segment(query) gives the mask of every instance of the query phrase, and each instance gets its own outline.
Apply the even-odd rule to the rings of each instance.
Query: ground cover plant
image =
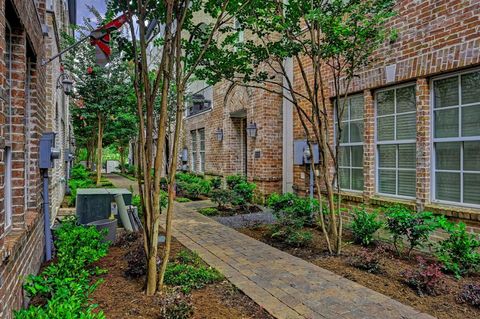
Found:
[[[219,213],[217,208],[213,207],[205,207],[207,208],[202,208],[198,210],[199,213],[205,216],[215,216]]]
[[[351,214],[353,219],[350,225],[350,227],[353,233],[355,242],[364,246],[370,245],[373,241],[373,235],[383,226],[383,222],[378,219],[378,214],[375,212],[370,213],[366,211],[364,207],[360,208],[355,208]]]
[[[405,278],[405,282],[421,296],[425,294],[435,296],[440,294],[445,291],[444,275],[442,272],[442,268],[440,264],[433,262],[427,262],[423,257],[417,257],[418,264],[418,268],[414,269],[407,270],[401,273],[404,278]]]
[[[245,176],[239,175],[231,175],[226,177],[226,188],[215,188],[211,191],[210,196],[211,200],[217,204],[218,211],[225,213],[231,212],[238,213],[250,213],[254,207],[253,202],[254,192],[256,188],[256,183],[248,182]],[[220,183],[215,182],[217,186]]]
[[[105,256],[108,250],[108,243],[103,240],[103,235],[94,227],[87,227],[76,224],[76,218],[66,218],[61,224],[59,228],[54,231],[56,255],[55,262],[51,263],[38,275],[30,275],[25,279],[24,289],[30,297],[46,301],[39,305],[33,305],[28,308],[15,313],[15,319],[34,318],[65,318],[100,319],[105,317],[102,311],[94,310],[97,306],[90,304],[89,296],[102,281],[92,281],[91,277],[104,271],[92,266],[94,262]]]
[[[190,199],[195,199],[193,200],[199,199],[200,195],[207,196],[211,189],[211,183],[207,180],[200,176],[190,173],[185,173],[181,172],[176,174],[177,193],[182,195]]]
[[[477,284],[468,284],[463,287],[458,296],[457,299],[459,302],[468,304],[474,307],[480,308],[480,284],[476,285]]]

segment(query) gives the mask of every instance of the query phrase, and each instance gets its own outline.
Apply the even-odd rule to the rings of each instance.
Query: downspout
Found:
[[[51,260],[52,256],[52,240],[50,224],[50,217],[49,204],[50,206],[49,197],[49,182],[48,169],[42,169],[43,181],[43,199],[44,221],[45,244],[46,258],[47,261]]]
[[[293,192],[293,107],[292,102],[287,98],[291,98],[291,93],[288,89],[288,82],[285,77],[283,80],[283,95],[282,108],[283,120],[282,122],[283,130],[282,165],[282,193]],[[283,63],[289,80],[293,83],[293,60],[291,57],[285,59]]]

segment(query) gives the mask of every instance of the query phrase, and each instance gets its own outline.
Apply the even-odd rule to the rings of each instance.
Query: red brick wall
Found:
[[[427,209],[442,213],[453,218],[466,221],[471,227],[480,229],[480,209],[453,207],[431,203],[431,164],[432,160],[431,147],[431,125],[430,80],[432,76],[480,66],[480,2],[476,0],[438,0],[432,1],[400,0],[395,3],[397,15],[389,21],[387,28],[396,30],[399,36],[395,41],[386,43],[376,51],[372,58],[373,63],[368,67],[360,71],[350,87],[349,93],[364,93],[364,194],[349,194],[354,199],[351,203],[365,202],[374,205],[401,201],[419,209]],[[393,198],[383,198],[375,194],[375,155],[376,151],[375,138],[375,119],[374,94],[377,89],[405,82],[416,84],[416,103],[417,107],[416,122],[417,131],[416,172],[416,199],[404,201]],[[302,192],[308,188],[308,178],[301,179],[303,167],[294,166],[294,187]],[[303,130],[297,117],[295,118],[294,129],[295,139],[305,138]],[[387,79],[387,66],[396,70],[392,80]],[[332,98],[333,86],[331,78],[326,89],[327,95]],[[300,79],[299,66],[294,65],[294,78]]]
[[[45,1],[41,0],[36,2],[29,0],[0,0],[0,87],[5,88],[6,67],[4,59],[5,47],[5,27],[7,18],[12,28],[13,39],[12,106],[12,130],[11,138],[7,134],[6,124],[7,120],[6,116],[7,104],[0,101],[0,136],[1,140],[0,155],[0,318],[10,318],[13,310],[22,306],[24,302],[22,286],[22,278],[31,273],[37,272],[43,259],[44,250],[43,233],[43,218],[41,214],[41,180],[38,165],[39,140],[46,127],[45,92],[45,69],[39,66],[44,57],[44,46],[40,18],[44,16]],[[4,181],[5,172],[4,157],[4,148],[6,144],[12,147],[12,182],[13,226],[9,232],[5,234]],[[29,172],[30,182],[25,183],[25,152],[28,148],[30,152],[31,167]],[[28,129],[25,124],[27,99],[26,89],[29,89],[30,105],[31,110]],[[26,202],[24,196],[25,185],[32,195]],[[26,137],[27,128],[30,133],[29,144]],[[30,63],[30,74],[27,73],[27,63]],[[28,85],[26,80],[28,75],[32,78]],[[39,7],[38,12],[35,6],[35,2]]]

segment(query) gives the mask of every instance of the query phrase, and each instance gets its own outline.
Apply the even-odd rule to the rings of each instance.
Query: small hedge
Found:
[[[24,289],[31,298],[38,296],[47,300],[45,305],[39,306],[34,306],[15,312],[15,318],[19,319],[34,318],[59,318],[104,319],[104,314],[100,311],[92,311],[98,306],[90,304],[89,296],[102,281],[92,281],[91,275],[103,273],[103,271],[91,265],[107,254],[109,244],[103,240],[103,235],[94,227],[86,227],[78,225],[75,218],[65,218],[58,229],[54,231],[56,254],[56,262],[49,265],[38,275],[30,275],[25,279]]]

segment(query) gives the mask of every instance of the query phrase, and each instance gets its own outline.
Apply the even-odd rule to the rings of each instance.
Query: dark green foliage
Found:
[[[231,190],[233,191],[232,202],[233,205],[245,205],[252,202],[253,198],[254,190],[256,189],[256,185],[254,183],[250,183],[246,181],[242,181],[242,182],[235,184]]]
[[[399,245],[403,239],[407,241],[409,246],[407,252],[409,257],[413,249],[421,246],[428,241],[429,237],[432,232],[440,227],[445,221],[445,217],[437,217],[429,212],[414,212],[401,205],[395,205],[385,209],[385,214],[387,218],[387,228],[393,237],[394,245],[399,255],[401,254],[400,252]]]
[[[276,238],[279,239],[287,244],[295,246],[303,246],[309,243],[313,238],[311,232],[303,230],[304,226],[310,221],[313,213],[318,210],[318,201],[300,197],[292,193],[288,193],[281,195],[274,193],[269,197],[267,202],[268,206],[273,209],[277,222],[276,224],[272,225],[270,230],[272,238]]]
[[[95,187],[95,184],[92,179],[89,171],[81,164],[77,164],[72,168],[70,178],[68,182],[69,183],[69,187],[71,191],[71,196],[69,200],[68,205],[71,207],[75,206],[76,197],[77,189],[82,188],[88,188]]]
[[[468,284],[463,287],[458,296],[457,299],[460,303],[466,303],[474,307],[480,308],[480,285],[472,284]]]
[[[211,191],[210,197],[213,202],[217,204],[219,209],[224,209],[228,204],[232,202],[232,199],[233,193],[231,190],[227,189],[215,189]]]
[[[247,180],[245,176],[241,175],[231,175],[226,177],[226,183],[228,188],[230,189],[234,189],[235,186],[241,183],[247,182]]]
[[[107,254],[108,243],[103,241],[103,235],[94,227],[86,227],[77,225],[75,218],[66,218],[58,229],[54,231],[56,253],[57,257],[55,262],[46,267],[40,275],[28,275],[25,281],[24,288],[28,295],[32,297],[39,295],[48,299],[46,305],[33,307],[15,313],[16,318],[104,318],[103,312],[93,313],[94,306],[88,304],[88,295],[95,290],[100,281],[91,283],[91,276],[103,272],[97,268],[92,267],[92,264]]]
[[[352,230],[354,237],[354,241],[358,244],[365,246],[370,245],[373,241],[373,234],[377,231],[382,227],[383,223],[377,219],[379,215],[375,212],[369,213],[363,208],[355,208],[352,214],[353,220],[350,226]]]
[[[197,199],[201,195],[208,195],[210,191],[211,187],[210,182],[206,180],[199,176],[193,174],[187,173],[176,173],[176,183],[178,191],[185,196],[191,199]]]
[[[448,233],[450,237],[438,243],[437,252],[437,256],[447,270],[453,272],[457,278],[468,273],[478,271],[480,268],[480,254],[478,250],[480,243],[478,236],[467,232],[466,227],[464,223],[452,224],[445,224],[444,228]]]
[[[185,197],[176,197],[175,200],[180,203],[184,203],[191,202],[191,200]]]
[[[232,175],[226,177],[227,189],[214,189],[210,194],[212,201],[218,204],[218,209],[225,209],[227,205],[238,206],[244,207],[253,202],[254,191],[256,188],[256,184],[248,182],[244,176],[238,175]]]
[[[219,177],[215,177],[210,180],[211,186],[214,190],[219,189],[221,188],[222,182],[221,178]]]
[[[217,208],[213,207],[207,207],[199,210],[199,213],[205,216],[214,216],[218,215],[218,212]]]
[[[181,287],[181,289],[184,293],[188,293],[193,289],[197,289],[202,288],[208,284],[221,280],[223,277],[218,271],[210,267],[207,267],[202,264],[198,256],[187,251],[179,253],[179,254],[174,262],[167,265],[167,269],[165,273],[165,283],[168,285]]]

